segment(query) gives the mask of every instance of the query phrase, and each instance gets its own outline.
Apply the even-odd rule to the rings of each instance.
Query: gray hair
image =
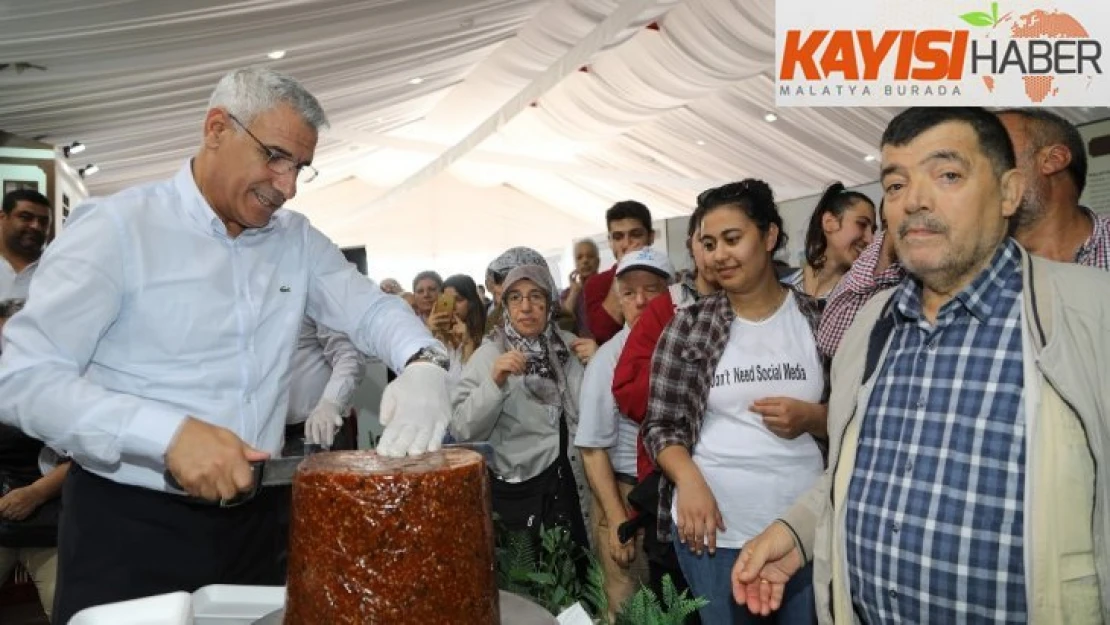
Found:
[[[329,124],[322,107],[317,99],[295,79],[270,69],[261,67],[251,67],[233,70],[222,77],[215,88],[209,101],[208,108],[224,108],[244,125],[249,125],[255,117],[282,104],[287,104],[299,113],[303,120],[316,131],[327,128]]]
[[[9,319],[17,313],[24,307],[25,299],[19,298],[10,299],[0,300],[0,319]]]

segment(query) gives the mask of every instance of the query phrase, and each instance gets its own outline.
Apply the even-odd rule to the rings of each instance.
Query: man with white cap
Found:
[[[605,587],[612,619],[617,608],[649,579],[645,558],[636,558],[642,539],[621,541],[617,530],[632,514],[626,497],[636,483],[636,459],[639,424],[618,412],[612,392],[613,374],[629,332],[651,300],[667,292],[668,285],[674,280],[674,269],[666,254],[652,248],[645,248],[624,254],[616,269],[616,291],[626,326],[598,349],[586,368],[580,398],[579,425],[574,444],[581,449],[587,477],[594,494],[592,521],[594,540],[605,576]]]

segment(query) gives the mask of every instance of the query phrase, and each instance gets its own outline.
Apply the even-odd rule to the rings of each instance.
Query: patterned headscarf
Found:
[[[556,315],[557,293],[549,269],[535,265],[524,265],[512,269],[504,279],[502,301],[506,304],[508,293],[513,285],[523,280],[530,280],[548,295],[548,317],[541,333],[535,337],[529,338],[523,336],[513,327],[507,311],[499,327],[494,329],[491,339],[499,344],[504,351],[515,349],[523,353],[527,359],[523,385],[539,403],[552,406],[561,406],[569,418],[578,419],[574,399],[570,395],[564,369],[571,356],[569,349],[557,332],[554,320]]]
[[[510,271],[517,267],[525,265],[534,265],[550,271],[545,258],[536,250],[526,247],[514,247],[507,250],[490,263],[487,269],[487,278],[493,277],[497,283],[502,284]]]
[[[502,284],[510,271],[515,268],[524,265],[533,265],[548,269],[547,263],[542,254],[531,248],[525,247],[514,247],[505,251],[487,266],[486,277],[487,281],[491,279],[498,284]],[[502,301],[496,301],[494,310],[487,316],[486,335],[492,338],[494,330],[501,325],[504,316],[504,307]]]

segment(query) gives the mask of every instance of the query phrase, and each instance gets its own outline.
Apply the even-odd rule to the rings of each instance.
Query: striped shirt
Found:
[[[848,574],[854,608],[866,623],[962,623],[966,622],[1023,623],[1027,622],[1023,552],[1025,453],[1021,319],[1022,276],[1018,246],[1009,239],[997,251],[991,265],[939,310],[935,326],[922,315],[921,286],[914,280],[905,280],[893,296],[894,325],[887,355],[877,370],[875,386],[861,421],[857,455],[847,495],[846,520]]]

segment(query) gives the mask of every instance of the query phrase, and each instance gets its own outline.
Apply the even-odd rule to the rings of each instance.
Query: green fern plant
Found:
[[[574,543],[567,531],[559,527],[541,528],[538,536],[526,531],[510,531],[499,527],[496,551],[497,582],[500,589],[528,598],[541,606],[554,616],[579,601],[595,621],[604,625],[684,625],[685,619],[709,603],[705,598],[691,598],[687,590],[679,593],[669,575],[662,578],[662,601],[649,587],[643,586],[619,608],[614,622],[610,624],[608,618],[609,606],[604,587],[604,574],[597,559]],[[588,562],[585,582],[578,580],[576,564],[583,557]]]
[[[499,531],[496,554],[498,587],[503,590],[527,597],[555,615],[579,601],[591,615],[605,614],[608,609],[603,583],[604,577],[599,563],[586,551],[576,545],[567,531],[559,527],[541,528],[538,537],[524,531]],[[580,559],[587,560],[587,574],[585,582],[578,579],[577,564]]]
[[[688,591],[678,592],[670,576],[666,575],[662,580],[663,601],[661,601],[650,588],[643,586],[622,606],[616,617],[615,625],[682,625],[688,617],[707,605],[709,601],[702,597],[689,597]]]

